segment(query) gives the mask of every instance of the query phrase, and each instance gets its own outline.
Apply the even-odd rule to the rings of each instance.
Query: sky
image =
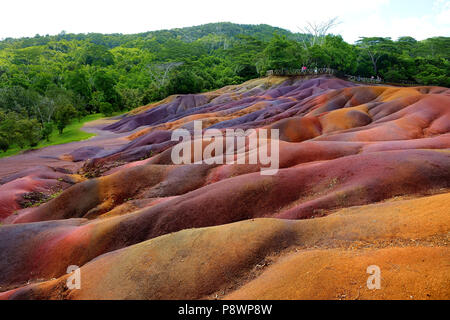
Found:
[[[450,0],[295,0],[164,0],[160,1],[140,0],[0,0],[0,39],[11,37],[15,38],[24,36],[31,37],[35,35],[58,34],[63,30],[69,33],[121,33],[126,34],[198,25],[213,22],[230,22],[244,24],[267,24],[298,32],[308,21],[319,22],[338,16],[341,23],[331,31],[335,34],[341,34],[347,42],[352,43],[362,36],[381,36],[396,39],[401,36],[411,36],[419,40],[437,36],[450,36]]]

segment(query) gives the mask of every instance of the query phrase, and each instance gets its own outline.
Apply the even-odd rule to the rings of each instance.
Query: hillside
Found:
[[[203,93],[172,95],[158,102],[146,104],[112,120],[91,124],[95,130],[104,131],[96,140],[53,147],[30,154],[42,167],[3,173],[0,178],[0,269],[0,299],[450,299],[450,253],[449,249],[450,209],[450,88],[434,86],[401,87],[364,85],[329,76],[261,78]],[[228,129],[249,130],[244,147],[234,144],[232,163],[226,161],[227,148],[217,148],[201,163],[195,163],[195,153],[188,156],[190,164],[175,164],[173,154],[180,147],[200,146],[202,156]],[[251,163],[252,156],[265,144],[271,156],[279,155],[279,169],[272,175],[264,175],[261,170],[267,163]],[[219,136],[211,140],[204,136],[184,144],[171,139],[174,132],[195,133],[196,121],[201,121],[204,129],[215,129]],[[71,265],[81,266],[82,285],[80,290],[67,290],[67,267]],[[377,265],[382,271],[381,290],[370,290],[366,285],[367,267]],[[28,158],[25,154],[3,160],[20,164]],[[255,146],[250,143],[252,137],[260,138]],[[241,155],[245,163],[237,163]],[[279,152],[273,147],[279,142]]]

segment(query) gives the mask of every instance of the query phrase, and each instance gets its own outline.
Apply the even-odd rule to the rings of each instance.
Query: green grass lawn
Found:
[[[81,118],[81,121],[75,120],[65,128],[61,136],[55,126],[53,131],[50,137],[49,141],[41,140],[37,146],[33,148],[25,147],[24,149],[20,149],[18,146],[14,145],[6,152],[0,151],[0,158],[11,156],[21,152],[22,151],[32,149],[37,149],[53,145],[63,144],[71,142],[85,140],[95,136],[95,134],[85,132],[80,130],[86,122],[97,120],[106,117],[102,114],[92,114]]]

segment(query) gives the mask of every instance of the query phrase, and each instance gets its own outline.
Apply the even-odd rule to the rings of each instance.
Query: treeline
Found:
[[[363,38],[355,45],[347,44],[340,36],[328,35],[316,41],[311,41],[312,35],[297,34],[267,25],[240,25],[228,23],[215,23],[196,27],[150,32],[132,35],[112,34],[67,34],[63,32],[54,36],[36,36],[32,38],[6,39],[0,42],[0,149],[6,150],[11,144],[34,147],[40,139],[47,139],[54,129],[62,132],[71,120],[93,113],[103,113],[108,116],[114,112],[128,110],[175,93],[190,93],[206,91],[265,75],[267,70],[274,69],[309,67],[327,67],[335,69],[344,74],[355,74],[366,77],[379,76],[390,82],[412,81],[426,85],[450,86],[450,38],[442,37],[419,41],[406,36],[395,41],[388,38]]]

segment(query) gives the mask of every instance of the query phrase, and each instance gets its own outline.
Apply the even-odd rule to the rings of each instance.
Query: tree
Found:
[[[13,111],[19,114],[25,114],[28,116],[33,116],[35,111],[34,108],[36,104],[40,101],[41,97],[38,93],[30,89],[26,89],[22,87],[13,85],[5,88],[0,88],[0,109],[9,111]]]
[[[66,74],[65,84],[66,88],[72,90],[81,97],[87,102],[89,102],[91,98],[92,92],[92,86],[89,80],[89,74],[83,69],[79,68],[74,71],[71,71]]]
[[[201,92],[204,86],[203,79],[196,71],[189,67],[185,67],[176,70],[171,77],[168,86],[168,93],[171,94],[182,93],[180,94],[196,93]]]
[[[392,42],[391,38],[373,37],[368,38],[366,37],[358,39],[357,44],[360,49],[367,54],[371,61],[375,77],[378,73],[378,66],[380,59],[384,56],[388,54],[389,50],[392,46]]]
[[[96,91],[94,92],[93,92],[90,104],[92,107],[92,111],[95,112],[99,112],[101,103],[105,101],[104,95],[102,91]]]
[[[323,46],[315,45],[313,46],[308,48],[305,55],[306,59],[303,59],[304,63],[302,63],[313,67],[322,67],[329,66],[332,62],[332,58],[325,48]]]
[[[24,130],[26,126],[23,126],[24,123],[21,121],[25,121],[28,119],[21,118],[21,116],[15,112],[0,112],[0,135],[7,141],[9,145],[16,144],[18,145],[20,149],[24,148],[27,141],[25,137],[25,133]]]
[[[34,107],[37,116],[42,125],[46,124],[44,123],[49,123],[52,119],[57,106],[56,105],[55,101],[47,97],[43,97]]]
[[[307,22],[306,26],[299,28],[302,33],[307,35],[303,37],[303,43],[305,50],[316,45],[320,46],[323,45],[325,37],[331,29],[339,24],[337,16],[326,21],[320,22]]]
[[[122,100],[126,110],[134,109],[142,105],[143,97],[141,90],[133,88],[121,88],[117,90],[122,98]]]
[[[284,36],[279,36],[276,33],[263,52],[263,60],[264,65],[263,72],[273,69],[277,70],[281,69],[298,68],[300,67],[301,55],[302,51],[301,48],[297,42],[288,39]]]
[[[33,77],[31,85],[33,89],[37,91],[40,94],[44,94],[47,89],[53,84],[54,84],[53,77],[54,77],[51,73],[43,71],[38,73]]]
[[[1,151],[6,152],[9,148],[10,145],[8,139],[4,138],[6,137],[0,136],[0,150],[3,150]]]
[[[400,50],[411,57],[415,56],[414,55],[414,52],[417,46],[417,40],[411,37],[407,36],[403,37],[400,37],[397,41],[398,46]]]
[[[99,111],[105,115],[106,116],[110,116],[113,112],[113,106],[108,102],[100,102]]]
[[[44,124],[42,130],[42,138],[46,140],[47,142],[50,141],[49,138],[53,131],[53,124],[49,122],[48,122]]]
[[[14,64],[21,65],[29,65],[38,64],[42,55],[42,48],[38,46],[32,46],[34,47],[22,48],[18,49],[14,52],[12,61]]]
[[[13,141],[17,142],[17,135],[16,137],[17,130],[17,126],[20,118],[18,114],[14,112],[0,112],[0,134],[3,138],[7,140],[10,145]]]
[[[391,69],[393,70],[390,70],[385,73],[384,74],[384,79],[389,82],[396,83],[401,82],[399,81],[404,80],[403,75],[397,70]]]
[[[242,78],[242,80],[247,80],[258,77],[260,70],[258,70],[258,61],[261,60],[261,52],[266,48],[266,43],[252,36],[238,35],[237,40],[233,45],[228,51],[227,53],[231,56],[232,62],[234,66],[233,70],[235,74]]]
[[[417,50],[420,56],[428,58],[442,58],[450,60],[450,37],[433,37],[420,42],[417,47]]]
[[[415,59],[416,68],[417,72],[415,76],[416,81],[425,85],[437,85],[450,86],[450,77],[448,76],[450,72],[450,62],[444,59],[420,58]]]
[[[345,42],[341,36],[326,35],[322,48],[326,54],[329,59],[327,64],[323,64],[320,66],[326,66],[345,74],[354,74],[356,70],[357,66],[357,54],[355,48],[351,45]]]
[[[89,65],[104,67],[114,64],[114,57],[108,49],[108,48],[102,45],[90,44],[85,48],[80,57],[80,61],[82,64]]]
[[[64,129],[71,121],[74,117],[76,117],[77,112],[75,108],[71,105],[66,105],[62,106],[59,106],[57,110],[56,109],[55,117],[56,125],[60,135],[61,134],[62,134]]]
[[[23,119],[19,121],[17,126],[18,130],[23,138],[28,144],[31,147],[35,147],[39,143],[41,136],[40,124],[39,123],[36,119]]]
[[[182,65],[183,65],[183,62],[170,62],[168,63],[160,64],[156,64],[148,67],[148,72],[152,80],[155,84],[156,89],[160,89],[166,87],[170,78],[170,73],[173,69]]]
[[[103,92],[103,102],[109,102],[115,109],[119,109],[121,100],[119,95],[115,87],[117,82],[116,78],[111,73],[104,70],[98,70],[94,75],[94,80],[93,78],[94,86],[96,92]]]

